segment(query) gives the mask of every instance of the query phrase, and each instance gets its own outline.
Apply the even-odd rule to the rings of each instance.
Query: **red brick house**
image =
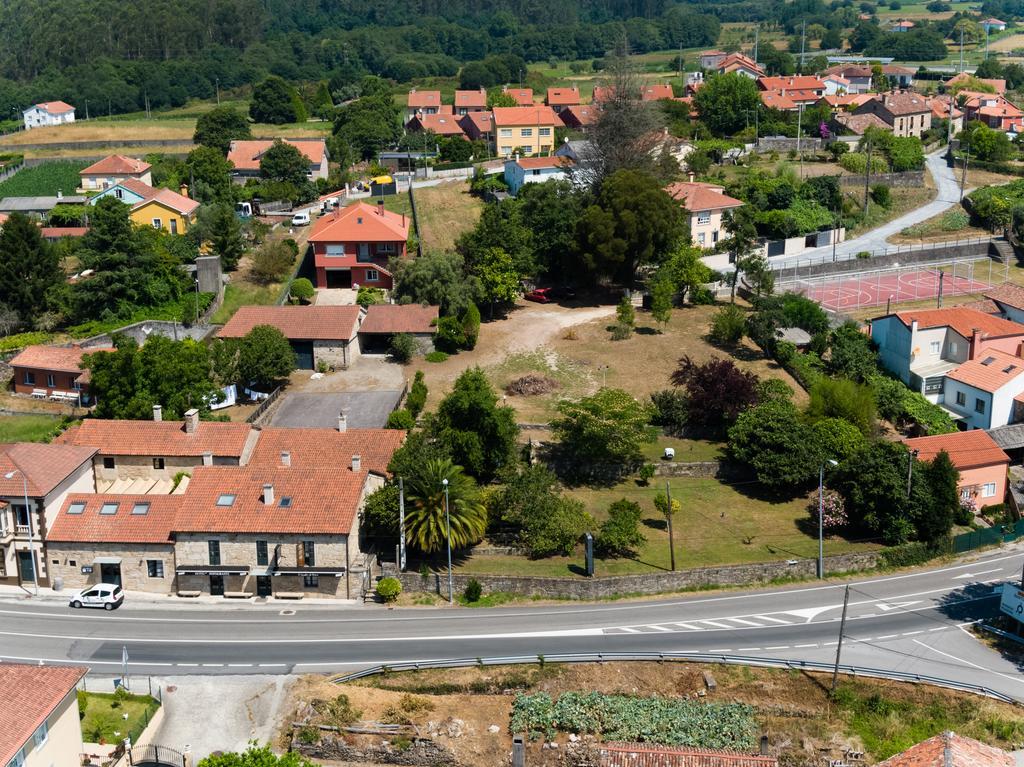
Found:
[[[14,370],[13,383],[15,392],[42,398],[63,395],[62,399],[76,399],[80,395],[82,403],[87,404],[89,400],[88,388],[89,372],[82,367],[82,358],[85,354],[114,350],[108,347],[85,348],[78,346],[61,346],[33,345],[26,348],[8,362]]]
[[[356,203],[319,218],[313,228],[309,241],[313,247],[318,288],[348,288],[358,285],[388,289],[392,288],[392,275],[387,269],[388,261],[394,257],[405,257],[410,223],[405,216],[385,210],[381,202],[375,207],[362,202]]]

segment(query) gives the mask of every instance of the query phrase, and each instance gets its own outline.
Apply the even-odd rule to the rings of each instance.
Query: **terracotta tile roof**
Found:
[[[155,192],[155,188],[137,179],[129,177],[121,180],[113,186],[119,187],[132,192],[145,199]]]
[[[946,119],[950,111],[950,102],[948,97],[930,97],[927,101],[931,109],[933,117],[941,119]],[[955,120],[962,116],[963,112],[954,105],[952,107],[952,115]]]
[[[907,20],[902,20],[890,26],[893,29],[904,29],[904,30],[912,28],[915,26],[914,22]]]
[[[404,431],[389,429],[349,429],[342,433],[335,429],[269,427],[262,430],[248,463],[248,467],[273,468],[281,466],[281,452],[290,452],[292,468],[303,470],[309,467],[336,469],[350,466],[352,455],[360,455],[363,470],[385,475],[393,454],[403,443],[405,436]]]
[[[610,86],[595,86],[593,90],[592,99],[592,103],[598,103],[610,99],[614,94],[613,88]]]
[[[27,347],[10,360],[9,364],[13,367],[30,368],[72,373],[82,371],[81,361],[84,354],[115,351],[110,347],[93,347],[85,348],[78,346],[62,346],[34,345]]]
[[[914,75],[916,71],[909,68],[891,64],[885,64],[881,66],[883,74],[888,75]]]
[[[418,114],[407,122],[407,128],[412,131],[429,131],[442,136],[464,136],[464,130],[457,118],[451,114]]]
[[[408,95],[407,104],[409,108],[438,107],[441,105],[441,96],[440,91],[436,90],[428,91],[422,91],[415,89],[411,89]]]
[[[598,114],[598,108],[592,105],[573,105],[565,108],[561,113],[563,121],[567,124],[571,123],[586,126],[593,124],[597,120]]]
[[[833,107],[856,107],[870,100],[874,94],[868,94],[864,93],[858,94],[847,94],[823,95],[821,99]]]
[[[976,80],[992,87],[997,95],[1001,95],[1005,94],[1007,87],[1006,79],[982,78],[977,78],[970,74],[965,72],[961,72],[943,83],[948,88],[956,85],[962,82],[969,83]]]
[[[741,53],[734,53],[726,56],[720,60],[717,66],[720,72],[727,73],[740,69],[745,69],[750,72],[759,76],[764,76],[764,70],[751,58]]]
[[[1024,325],[961,307],[938,309],[897,312],[896,316],[909,328],[915,319],[921,329],[948,326],[965,338],[970,339],[975,329],[990,337],[1002,337],[1018,335],[1024,335]]]
[[[834,82],[842,86],[849,85],[850,81],[846,78],[840,75],[836,74],[827,74],[821,78],[823,81]]]
[[[200,421],[194,434],[186,433],[184,423],[173,421],[148,421],[110,420],[87,418],[79,425],[66,431],[54,441],[60,444],[94,448],[104,455],[179,456],[200,457],[208,451],[219,457],[241,457],[252,427],[246,423]]]
[[[960,304],[961,308],[971,309],[982,312],[986,314],[998,315],[1001,311],[1000,307],[995,301],[986,298],[981,300]]]
[[[32,736],[38,727],[48,718],[88,672],[88,668],[79,666],[46,666],[8,663],[0,663],[0,764],[7,764]],[[71,716],[77,720],[77,704],[73,702]]]
[[[773,91],[766,91],[760,93],[761,101],[766,107],[783,111],[792,111],[798,108],[797,103],[788,97]]]
[[[830,67],[824,71],[827,74],[838,74],[848,79],[855,78],[868,78],[872,77],[872,71],[871,66],[846,64],[840,64]]]
[[[74,111],[75,107],[62,101],[52,101],[50,102],[43,102],[33,105],[36,107],[51,114],[61,114]]]
[[[930,461],[941,451],[945,451],[956,468],[961,470],[989,466],[994,464],[1009,463],[1009,456],[1004,453],[988,433],[980,429],[923,437],[903,440],[910,450],[919,450],[919,460]]]
[[[461,107],[469,108],[470,107],[486,107],[487,103],[487,95],[485,90],[481,88],[478,90],[456,90],[454,96],[454,105],[456,108]]]
[[[133,205],[132,209],[137,210],[149,204],[156,203],[168,208],[183,215],[191,215],[199,208],[200,203],[176,192],[165,188],[156,188],[146,199]]]
[[[875,127],[887,130],[891,128],[886,122],[876,115],[869,112],[860,114],[844,113],[838,113],[834,115],[832,119],[837,123],[856,135],[863,135],[868,128]]]
[[[822,91],[825,86],[820,77],[810,75],[796,76],[767,76],[758,78],[757,83],[760,89],[766,91],[775,91],[787,94],[793,91]]]
[[[376,304],[369,307],[365,318],[359,329],[359,333],[382,333],[386,334],[403,333],[433,333],[439,316],[439,308],[435,306],[423,306],[418,304],[398,305]]]
[[[470,112],[460,117],[459,121],[465,131],[468,131],[468,125],[472,124],[479,133],[489,133],[493,128],[493,114],[489,111],[479,111],[477,112]]]
[[[564,168],[572,164],[571,158],[562,156],[542,157],[544,156],[533,156],[529,157],[521,157],[512,161],[525,170],[552,168]]]
[[[880,763],[875,767],[1014,767],[1014,757],[1000,749],[986,745],[978,741],[958,735],[952,732],[945,732],[921,742],[901,753]]]
[[[548,88],[545,103],[550,106],[570,106],[580,104],[580,94],[578,88],[573,87],[569,88]]]
[[[532,106],[534,103],[534,97],[533,90],[529,88],[515,88],[504,87],[503,92],[513,97],[519,107]]]
[[[38,443],[9,443],[0,445],[0,495],[17,497],[22,495],[25,488],[23,480],[27,480],[27,488],[29,496],[42,497],[53,490],[82,466],[90,461],[97,451],[92,447]],[[3,476],[16,471],[9,480]]]
[[[260,160],[265,152],[273,145],[273,140],[237,140],[231,142],[227,159],[233,163],[235,169],[253,171],[259,171]],[[322,162],[326,151],[326,145],[324,139],[281,139],[286,143],[296,148],[310,161],[311,165],[319,166]]]
[[[365,468],[353,473],[348,465],[309,469],[294,464],[290,467],[263,467],[255,464],[244,468],[234,467],[203,466],[195,469],[175,524],[175,532],[232,533],[279,533],[346,534],[350,531],[361,500],[368,472]],[[263,502],[264,484],[273,485],[274,501],[270,507]],[[235,496],[230,506],[218,505],[218,499],[225,495]],[[283,505],[284,498],[291,499]]]
[[[1004,25],[1007,23],[996,18],[988,18],[980,22],[981,24],[996,25]]]
[[[990,349],[983,349],[978,358],[968,361],[946,374],[947,378],[960,382],[985,392],[994,393],[1013,380],[1024,373],[1024,359],[998,350]]]
[[[692,213],[701,211],[722,209],[743,206],[743,202],[724,194],[720,186],[698,182],[677,182],[666,187],[666,192],[676,200],[680,201],[687,210]]]
[[[1009,307],[1017,309],[1024,310],[1024,287],[1018,286],[1011,283],[1007,283],[988,290],[983,294],[986,298]]]
[[[643,86],[641,93],[641,97],[643,101],[652,101],[664,99],[671,99],[674,94],[670,84],[665,83],[663,84],[650,84]]]
[[[885,93],[874,98],[886,111],[895,116],[918,114],[930,111],[930,107],[926,99],[919,94],[908,92]]]
[[[79,176],[94,175],[116,175],[120,174],[129,175],[141,174],[150,169],[151,165],[144,161],[122,155],[110,155],[80,171]]]
[[[359,201],[318,218],[313,226],[309,239],[310,243],[323,242],[327,243],[366,242],[405,242],[408,238],[410,222],[405,216]]]
[[[88,233],[89,227],[41,227],[40,231],[42,236],[47,239],[58,239],[64,237],[81,237]]]
[[[534,106],[496,107],[492,110],[494,125],[499,127],[504,126],[562,126],[563,122],[553,110],[543,104]]]
[[[778,761],[775,757],[754,755],[730,751],[665,746],[646,743],[619,743],[609,742],[600,745],[599,767],[777,767]]]
[[[258,325],[270,325],[278,329],[290,340],[349,340],[355,337],[359,324],[360,306],[242,306],[216,334],[223,338],[241,338]]]
[[[47,542],[110,543],[169,543],[177,515],[185,497],[179,494],[132,495],[128,494],[71,494],[64,502],[55,521],[47,532]],[[106,503],[117,503],[115,514],[100,514],[100,510]],[[145,506],[145,513],[135,513]],[[77,513],[68,513],[73,506]]]

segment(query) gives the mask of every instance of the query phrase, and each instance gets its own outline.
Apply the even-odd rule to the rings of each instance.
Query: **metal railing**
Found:
[[[898,244],[876,250],[870,251],[870,258],[858,258],[856,253],[837,253],[835,260],[830,252],[817,256],[795,259],[784,256],[776,256],[769,260],[769,264],[773,271],[807,268],[837,261],[860,261],[863,265],[857,269],[870,268],[870,259],[926,250],[936,250],[966,247],[1005,240],[1001,237],[976,237],[927,243]],[[772,259],[777,259],[777,263],[772,263]],[[854,238],[846,242],[854,242]]]
[[[132,746],[127,752],[129,765],[166,765],[170,767],[187,767],[185,757],[180,751],[163,746],[151,744]]]
[[[331,678],[332,683],[339,684],[390,672],[489,666],[554,663],[591,663],[633,661],[660,662],[664,661],[713,663],[819,671],[831,671],[836,668],[834,663],[709,653],[665,652],[613,653],[584,653],[477,658],[447,659],[380,665]],[[926,684],[984,695],[1007,703],[1018,704],[1022,701],[987,687],[926,675],[839,664],[839,671],[850,675]]]

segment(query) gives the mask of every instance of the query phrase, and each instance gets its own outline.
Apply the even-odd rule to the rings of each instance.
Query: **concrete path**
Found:
[[[959,181],[954,168],[948,168],[945,158],[945,148],[926,157],[926,167],[935,182],[937,194],[934,200],[868,232],[836,245],[836,260],[846,260],[856,258],[856,254],[863,251],[874,252],[890,247],[887,239],[908,227],[922,222],[959,204],[960,198]],[[772,259],[773,268],[778,268],[803,264],[816,259],[832,258],[832,245],[806,250],[798,256]],[[965,194],[971,190],[967,188]]]

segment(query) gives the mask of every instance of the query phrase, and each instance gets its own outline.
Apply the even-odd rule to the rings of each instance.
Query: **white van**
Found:
[[[72,608],[91,607],[102,608],[109,611],[117,608],[123,603],[125,595],[121,587],[115,584],[108,584],[102,583],[82,590],[72,595],[69,603]]]
[[[299,226],[308,225],[310,222],[310,215],[308,211],[302,211],[294,214],[291,220],[291,224],[294,226]]]

